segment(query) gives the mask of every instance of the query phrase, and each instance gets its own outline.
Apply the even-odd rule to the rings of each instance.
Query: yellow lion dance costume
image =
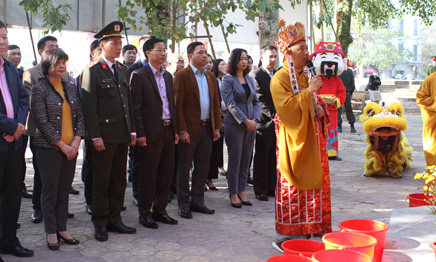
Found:
[[[394,178],[402,178],[400,173],[405,168],[411,166],[410,161],[413,161],[411,154],[413,148],[408,145],[408,141],[403,133],[407,128],[407,122],[404,115],[404,110],[400,103],[394,102],[388,107],[377,104],[372,102],[366,105],[363,113],[360,117],[361,122],[363,122],[363,129],[368,135],[365,139],[368,145],[364,153],[365,159],[364,172],[364,176],[376,176],[378,175],[385,176],[387,172]]]

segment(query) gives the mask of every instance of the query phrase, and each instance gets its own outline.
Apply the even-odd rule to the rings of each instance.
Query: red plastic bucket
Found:
[[[299,255],[303,255],[303,256],[311,258],[313,254],[321,250],[325,250],[325,244],[322,242],[312,240],[302,239],[292,239],[294,240],[290,240],[283,242],[281,246],[284,252],[284,254]]]
[[[349,220],[343,221],[339,223],[339,227],[345,232],[356,232],[361,233],[372,236],[377,239],[377,244],[374,251],[374,262],[382,262],[383,251],[385,246],[386,234],[387,230],[390,229],[388,225],[382,222],[373,220],[355,219]]]
[[[312,261],[317,262],[372,262],[371,257],[365,254],[356,251],[350,250],[322,250],[324,251],[319,251],[314,254],[312,258]]]
[[[341,249],[352,250],[360,252],[369,255],[373,260],[374,255],[374,251],[377,241],[374,237],[367,235],[359,233],[353,232],[335,232],[333,233],[329,233],[323,236],[322,240],[325,244],[326,250],[333,249]]]
[[[426,200],[427,200],[427,198],[424,193],[412,193],[414,194],[409,194],[406,199],[406,202],[408,198],[409,200],[409,207],[414,207],[425,206],[429,205]]]
[[[266,262],[310,262],[313,261],[309,258],[303,256],[295,255],[279,255],[277,256],[276,256],[268,258]]]

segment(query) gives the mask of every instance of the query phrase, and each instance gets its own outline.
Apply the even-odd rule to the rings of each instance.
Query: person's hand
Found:
[[[70,146],[74,149],[76,153],[78,153],[80,145],[81,139],[79,136],[76,136],[73,140]]]
[[[188,132],[183,132],[179,134],[179,139],[184,143],[190,143],[190,137]]]
[[[322,80],[321,76],[318,75],[314,76],[311,75],[309,79],[309,85],[308,89],[310,92],[312,94],[319,90],[321,88],[322,84]]]
[[[328,105],[336,105],[337,103],[337,98],[334,99],[325,103]]]
[[[135,146],[137,140],[136,135],[131,135],[131,140],[129,144],[131,146]]]
[[[21,136],[22,135],[24,134],[25,130],[25,126],[23,124],[19,123],[18,124],[17,128],[13,136],[15,140],[18,140]]]
[[[3,139],[7,140],[5,141],[9,143],[10,143],[14,141],[15,140],[14,136],[9,135],[5,133],[2,135]]]
[[[105,150],[105,146],[102,138],[101,137],[94,140],[93,141],[93,145],[96,151],[101,151]]]
[[[219,129],[216,129],[214,132],[214,136],[213,141],[217,141],[220,137],[220,133]]]
[[[248,131],[252,131],[256,129],[256,121],[254,120],[245,119],[243,123],[246,125]]]
[[[315,108],[315,116],[318,118],[320,118],[324,116],[325,114],[324,110],[323,109],[320,105],[317,105]]]
[[[138,145],[143,147],[146,146],[147,146],[146,140],[147,140],[145,136],[143,137],[138,137],[137,140]]]
[[[175,144],[178,144],[179,140],[179,135],[177,134],[175,134]]]
[[[60,147],[60,148],[63,154],[64,153],[66,155],[68,160],[71,160],[75,158],[77,154],[77,151],[72,148],[71,146],[64,144]]]

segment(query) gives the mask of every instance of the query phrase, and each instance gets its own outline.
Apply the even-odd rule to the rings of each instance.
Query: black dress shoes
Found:
[[[252,206],[252,203],[249,201],[243,201],[241,197],[238,195],[238,197],[241,201],[242,205],[248,206]]]
[[[92,205],[86,205],[86,212],[90,215],[92,215],[93,211],[92,210]]]
[[[79,191],[74,189],[72,186],[70,189],[70,192],[68,193],[75,195],[79,194]]]
[[[63,237],[63,236],[58,233],[57,234],[58,239],[62,239],[66,244],[71,245],[77,245],[81,242],[79,240],[75,238],[67,239]]]
[[[179,209],[178,211],[179,215],[183,218],[190,219],[192,218],[192,216],[191,212],[189,208],[182,208],[184,209]]]
[[[173,225],[178,224],[178,221],[172,218],[166,214],[161,216],[153,214],[152,217],[155,221],[161,222],[165,224],[168,224]]]
[[[28,193],[27,189],[24,187],[22,190],[22,197],[27,199],[31,199],[32,198],[32,194]]]
[[[195,206],[190,206],[190,210],[193,212],[197,212],[205,214],[214,214],[215,212],[215,210],[207,208],[204,204],[203,206],[199,207]]]
[[[143,225],[145,227],[153,229],[158,229],[159,226],[158,225],[153,219],[149,217],[145,218],[140,216],[139,219],[139,223]]]
[[[67,218],[74,218],[74,213],[72,213],[68,212],[67,214]]]
[[[265,194],[258,194],[260,195],[256,195],[256,199],[260,200],[261,201],[268,201],[269,200],[267,195]]]
[[[107,241],[108,239],[108,235],[107,228],[103,226],[98,226],[96,227],[95,228],[95,233],[94,235],[96,240],[101,241]]]
[[[111,232],[116,232],[126,234],[131,234],[136,233],[136,228],[126,226],[123,222],[116,222],[116,223],[108,225],[107,228],[108,231]]]
[[[40,209],[34,209],[32,214],[31,216],[31,220],[32,222],[37,224],[38,223],[42,222],[43,217],[42,212]]]
[[[60,246],[59,241],[55,243],[49,243],[47,239],[47,234],[46,236],[46,240],[47,244],[46,242],[48,248],[51,250],[59,250]],[[59,240],[59,237],[58,238]]]
[[[34,253],[33,251],[23,247],[20,245],[16,245],[18,246],[10,247],[3,247],[2,251],[4,252],[2,253],[10,254],[19,257],[31,257],[35,254]]]

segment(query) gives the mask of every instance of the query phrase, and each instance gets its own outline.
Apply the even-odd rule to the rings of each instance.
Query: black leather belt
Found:
[[[200,120],[200,125],[207,125],[209,123],[209,119],[205,120]]]
[[[171,119],[166,119],[168,120],[162,120],[162,124],[163,126],[167,126],[171,125]]]

